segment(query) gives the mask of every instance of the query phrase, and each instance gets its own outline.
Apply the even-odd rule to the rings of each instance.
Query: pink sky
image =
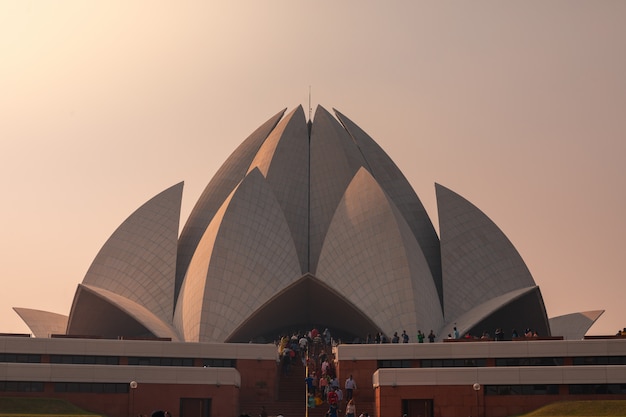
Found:
[[[265,120],[285,107],[307,106],[310,85],[313,105],[336,108],[363,128],[383,147],[409,179],[437,226],[434,182],[447,186],[479,207],[500,227],[518,249],[542,291],[549,317],[580,311],[607,309],[589,334],[612,334],[626,325],[625,237],[626,233],[626,1],[428,2],[371,3],[359,1],[184,2],[175,4],[148,2],[90,2],[61,0],[53,2],[2,1],[0,5],[0,179],[4,198],[0,210],[0,280],[0,332],[30,332],[11,307],[31,307],[68,315],[75,289],[101,246],[123,220],[148,199],[177,182],[185,180],[182,225],[205,185],[234,148]]]

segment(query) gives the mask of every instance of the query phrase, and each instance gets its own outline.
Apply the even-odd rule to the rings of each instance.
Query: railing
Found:
[[[542,337],[536,336],[538,337],[517,337],[509,339],[505,339],[501,341],[526,341],[549,340],[564,340],[564,336],[546,336]],[[443,339],[442,341],[446,343],[463,342],[489,342],[496,341],[496,339],[489,337],[491,338],[471,338],[449,339]]]
[[[626,335],[590,335],[588,336],[584,336],[584,340],[588,340],[607,339],[626,339]]]

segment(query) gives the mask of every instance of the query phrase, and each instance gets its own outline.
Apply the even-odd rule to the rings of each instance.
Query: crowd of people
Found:
[[[156,410],[151,413],[151,417],[172,417],[172,414],[168,411],[160,410]],[[145,417],[144,415],[140,414],[139,417]]]
[[[476,339],[502,341],[505,340],[505,332],[500,328],[496,329],[493,336],[486,330],[479,335],[475,335],[468,331],[461,336],[457,328],[458,327],[454,327],[453,332],[447,334],[447,339]],[[394,332],[393,337],[389,338],[381,332],[372,337],[371,334],[367,334],[362,343],[369,344],[394,343],[410,343],[410,337],[404,329],[401,334]],[[433,343],[437,340],[437,336],[432,329],[428,334],[418,329],[416,337],[417,343],[425,343],[426,339],[429,343]],[[536,338],[539,337],[538,331],[528,328],[520,335],[516,329],[512,329],[510,339],[524,338]],[[626,336],[626,329],[622,334]],[[356,342],[361,343],[361,341]]]
[[[376,333],[376,334],[373,338],[371,334],[367,334],[363,342],[363,343],[368,344],[400,343],[410,343],[410,338],[405,329],[399,336],[397,331],[393,335],[390,340],[384,333],[380,332]],[[435,343],[436,336],[433,330],[427,335],[420,330],[418,330],[417,334],[416,339],[418,343],[424,343],[426,338],[431,343]]]
[[[308,357],[319,355],[319,350],[330,350],[333,345],[341,344],[340,340],[333,339],[327,327],[322,333],[315,329],[305,333],[295,333],[291,336],[283,336],[276,342],[284,375],[288,375],[290,367],[298,360],[307,366],[312,364],[306,362],[302,353],[311,347],[313,354]],[[539,337],[538,331],[528,328],[519,333],[516,329],[512,329],[510,338],[506,338],[505,332],[500,328],[495,329],[493,336],[486,330],[479,334],[473,334],[469,331],[461,335],[455,325],[452,333],[448,333],[447,339],[477,339],[501,341],[522,338],[535,338]],[[404,329],[400,334],[395,331],[390,339],[384,332],[379,332],[374,335],[368,333],[364,339],[357,338],[352,343],[376,344],[395,343],[411,343],[411,338]],[[427,334],[419,329],[414,340],[418,343],[434,343],[438,338],[432,329]],[[318,361],[319,367],[327,367],[331,364],[325,365],[323,361]],[[617,333],[626,336],[626,331]]]
[[[293,365],[300,364],[307,367],[308,372],[305,379],[308,402],[308,407],[313,408],[327,404],[329,408],[326,417],[337,417],[345,399],[345,417],[356,417],[357,413],[354,398],[354,392],[358,388],[351,374],[344,383],[345,393],[340,387],[333,361],[328,354],[333,346],[342,342],[333,339],[328,328],[321,332],[314,328],[307,332],[294,333],[290,336],[282,336],[276,342],[282,374],[288,376]],[[355,340],[356,343],[374,344],[391,343],[410,343],[410,337],[404,329],[400,335],[396,331],[390,339],[382,332],[377,332],[373,338],[370,333],[362,340]],[[504,331],[500,328],[496,329],[493,336],[486,330],[479,336],[466,332],[462,337],[455,325],[452,333],[447,334],[447,339],[476,339],[502,341],[506,340]],[[510,339],[539,337],[538,331],[527,328],[520,334],[516,329],[512,329]],[[418,329],[416,337],[417,343],[424,343],[427,338],[429,343],[434,343],[437,338],[433,330],[426,334]],[[617,336],[626,336],[626,328],[617,332]],[[267,417],[264,408],[258,417]],[[363,412],[357,417],[369,417],[368,413]]]
[[[351,374],[344,383],[340,385],[332,356],[332,346],[338,343],[332,337],[330,330],[326,327],[321,333],[316,327],[307,332],[297,332],[289,336],[282,336],[276,342],[282,375],[289,376],[294,365],[306,367],[307,371],[305,381],[309,408],[328,406],[327,417],[335,417],[345,409],[345,417],[357,417],[357,412],[354,395],[358,385]],[[369,417],[368,413],[361,413],[358,417]]]
[[[486,330],[479,336],[472,335],[469,331],[462,337],[465,339],[475,339],[488,340],[501,341],[505,340],[505,333],[501,328],[497,328],[495,331],[493,336]],[[528,328],[527,327],[520,337],[520,335],[516,329],[512,329],[511,334],[511,339],[526,338],[535,338],[539,337],[538,331]],[[455,335],[453,338],[452,334],[448,334],[448,339],[458,339],[458,331],[454,327]]]
[[[308,332],[295,333],[290,336],[282,336],[276,342],[278,350],[278,356],[281,367],[282,375],[289,376],[292,365],[300,363],[310,368],[322,370],[324,375],[331,375],[334,373],[333,362],[329,360],[326,350],[330,350],[332,346],[333,342],[330,332],[327,328],[321,333],[315,328]]]
[[[282,375],[289,376],[293,365],[305,366],[308,371],[305,380],[308,402],[308,407],[313,408],[328,404],[328,417],[336,417],[345,400],[345,417],[356,417],[356,405],[354,399],[354,391],[358,388],[351,374],[343,385],[345,392],[341,389],[332,358],[328,356],[332,354],[332,346],[341,342],[333,339],[330,331],[327,327],[321,333],[318,329],[314,328],[306,332],[297,332],[289,336],[282,336],[276,342]],[[382,332],[376,333],[374,337],[369,333],[362,342],[368,344],[397,343],[410,343],[410,337],[404,329],[399,335],[396,331],[390,339]],[[466,339],[505,340],[505,335],[501,328],[497,328],[493,337],[485,330],[481,336],[475,336],[468,332],[461,336]],[[419,329],[416,338],[417,343],[433,343],[438,339],[432,328],[427,335]],[[455,326],[453,332],[448,334],[448,339],[460,339],[461,335]],[[538,337],[537,332],[527,328],[523,333],[523,337]],[[518,333],[514,328],[511,333],[511,338],[520,338]],[[361,413],[358,417],[368,417],[368,413]]]

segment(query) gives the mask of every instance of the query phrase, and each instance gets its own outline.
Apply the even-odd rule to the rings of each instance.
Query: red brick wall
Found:
[[[358,403],[369,403],[374,404],[375,400],[374,391],[372,385],[372,376],[377,371],[377,360],[361,360],[357,361],[345,360],[338,363],[337,368],[338,376],[342,390],[344,391],[345,381],[351,374],[357,385],[357,389],[354,393],[354,400]]]
[[[415,399],[432,399],[434,408],[434,416],[476,416],[477,407],[476,409],[477,400],[476,393],[471,386],[451,386],[447,387],[437,386],[408,386],[386,387],[377,388],[376,392],[378,407],[377,412],[377,416],[402,416],[402,400]],[[480,404],[482,404],[482,398],[479,398]]]
[[[11,397],[48,397],[64,399],[87,411],[104,414],[110,417],[123,417],[145,415],[149,417],[152,411],[160,409],[171,411],[174,417],[179,417],[180,398],[194,398],[211,399],[211,417],[233,417],[233,410],[238,410],[239,404],[239,389],[233,386],[214,386],[193,384],[187,385],[172,385],[140,383],[137,388],[128,393],[120,394],[80,393],[53,393],[53,383],[47,383],[43,393],[11,393]]]
[[[417,399],[433,399],[433,417],[456,416],[505,417],[526,413],[551,403],[559,401],[592,400],[622,400],[626,399],[626,395],[578,395],[574,396],[568,394],[566,386],[562,386],[559,395],[530,395],[484,396],[484,390],[474,391],[472,386],[413,386],[381,387],[375,390],[376,394],[377,410],[375,417],[396,416],[402,416],[402,400]]]
[[[341,387],[345,392],[345,381],[351,374],[357,385],[357,390],[354,391],[354,400],[358,416],[363,412],[367,412],[371,416],[375,415],[376,403],[375,393],[373,388],[372,381],[373,374],[377,369],[377,360],[362,360],[356,361],[348,360],[344,360],[337,364],[337,372]]]
[[[277,365],[275,361],[269,361],[247,360],[237,359],[237,368],[241,376],[241,386],[240,395],[241,401],[247,403],[257,401],[271,401],[275,399],[277,394],[276,390],[278,374]]]

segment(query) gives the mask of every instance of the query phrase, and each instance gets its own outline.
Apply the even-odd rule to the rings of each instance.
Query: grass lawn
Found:
[[[592,417],[621,416],[626,417],[626,401],[620,400],[599,400],[595,401],[575,401],[559,402],[548,405],[532,412],[519,417]]]
[[[24,417],[41,417],[42,415],[60,417],[66,416],[73,417],[83,416],[90,417],[96,417],[100,415],[91,413],[81,409],[69,402],[60,399],[40,398],[26,398],[0,397],[0,417],[13,417],[17,416]]]

